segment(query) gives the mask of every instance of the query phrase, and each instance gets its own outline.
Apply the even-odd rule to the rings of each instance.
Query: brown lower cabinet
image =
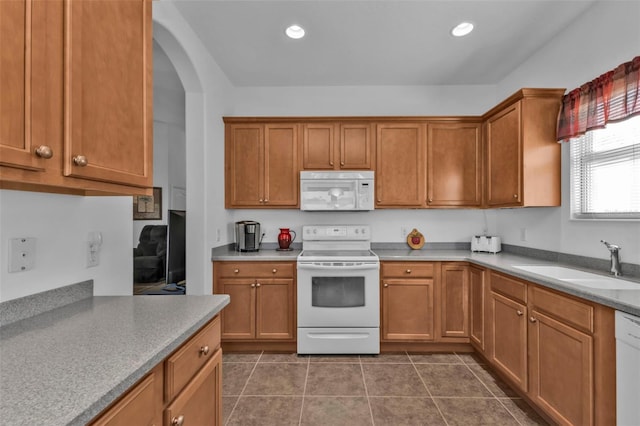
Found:
[[[216,426],[222,424],[222,351],[220,347],[220,318],[218,315],[129,390],[113,404],[89,424],[93,426],[120,426],[139,425],[144,426],[207,425]]]
[[[241,341],[247,342],[258,341],[295,341],[296,335],[295,262],[213,262],[214,278],[213,290],[215,294],[229,294],[232,302],[221,312],[222,334],[222,342]]]
[[[604,306],[558,292],[496,272],[490,271],[489,324],[490,336],[486,354],[490,364],[494,368],[553,421],[562,425],[615,425],[615,357],[614,310]]]

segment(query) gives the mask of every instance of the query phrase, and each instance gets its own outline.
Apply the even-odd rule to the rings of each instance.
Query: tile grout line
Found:
[[[246,380],[244,385],[238,396],[238,398],[232,409],[226,422],[225,421],[225,425],[227,425],[231,419],[234,412],[248,384],[248,383],[256,368],[264,351],[261,351],[261,352],[252,369],[249,375]]]
[[[415,371],[426,390],[432,402],[436,408],[438,412],[447,426],[449,425],[445,417],[429,389],[424,380],[417,369],[416,365],[410,355],[405,350],[405,353],[409,359]]]
[[[493,397],[492,399],[496,399],[500,404],[515,420],[518,424],[522,426],[522,424],[517,418],[508,408],[487,385],[473,370],[468,363],[464,363],[464,360],[463,363],[468,369],[474,377],[479,380],[482,385],[488,390]]]
[[[307,366],[306,371],[305,380],[303,388],[301,405],[298,425],[300,426],[302,425],[302,421],[304,405],[307,384],[309,372],[311,362],[311,357],[307,357]]]
[[[375,425],[375,422],[372,410],[371,403],[368,392],[368,389],[366,384],[366,380],[364,372],[364,367],[361,356],[359,355],[358,357],[360,366],[363,383],[366,398],[369,409],[370,417],[372,426],[373,425]]]

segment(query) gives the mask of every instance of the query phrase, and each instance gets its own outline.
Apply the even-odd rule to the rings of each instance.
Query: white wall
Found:
[[[216,228],[229,223],[229,214],[224,208],[224,125],[221,117],[233,113],[233,88],[225,75],[171,2],[154,2],[153,12],[154,24],[154,37],[175,66],[185,91],[185,115],[187,214],[187,294],[210,294],[212,271],[210,258],[211,248],[221,244],[216,237]]]
[[[640,13],[640,1],[602,1],[596,3],[569,27],[503,80],[497,87],[498,96],[503,97],[520,87],[562,87],[572,90],[640,54],[640,27],[637,23]],[[570,216],[568,143],[564,143],[562,149],[562,207],[554,208],[499,210],[497,216],[499,233],[507,243],[605,259],[609,258],[609,253],[599,241],[605,239],[622,247],[621,256],[623,262],[640,264],[640,222],[615,222],[571,221]],[[526,242],[520,240],[520,228],[527,228],[528,237]]]
[[[132,229],[131,222],[132,197],[86,197],[0,190],[0,302],[13,299],[90,279],[94,279],[94,295],[132,295],[132,253],[130,242]],[[9,238],[36,237],[36,261],[34,270],[14,273],[8,273],[8,255]],[[86,255],[88,232],[100,231],[103,236],[99,266],[86,268]]]

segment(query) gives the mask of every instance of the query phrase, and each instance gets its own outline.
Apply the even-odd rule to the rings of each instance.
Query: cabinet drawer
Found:
[[[490,279],[491,290],[516,300],[526,303],[527,297],[527,284],[521,281],[514,279],[492,272]]]
[[[214,262],[215,275],[222,277],[255,278],[264,278],[268,277],[279,278],[294,278],[295,267],[293,263],[271,262],[235,262],[231,263],[221,262]]]
[[[592,305],[546,290],[534,285],[530,285],[530,305],[536,310],[547,314],[561,321],[590,333],[593,333],[594,314]]]
[[[167,359],[165,363],[165,401],[168,402],[172,400],[207,361],[213,356],[220,344],[220,317],[218,316],[187,342],[176,352]]]
[[[164,426],[183,424],[180,419],[187,425],[209,425],[213,426],[222,425],[221,389],[222,379],[221,374],[222,350],[218,349],[209,356],[206,364],[185,387],[183,391],[166,408],[164,412]]]
[[[398,263],[390,263],[384,262],[382,265],[382,277],[386,278],[389,277],[396,277],[429,278],[434,276],[434,264],[426,262]]]

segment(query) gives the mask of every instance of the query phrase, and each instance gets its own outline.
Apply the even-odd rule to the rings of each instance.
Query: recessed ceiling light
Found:
[[[470,33],[474,29],[474,25],[472,23],[468,22],[463,22],[455,26],[451,31],[452,36],[460,37],[464,36]]]
[[[291,38],[294,39],[299,39],[305,36],[305,30],[301,27],[297,25],[290,25],[285,31],[286,35]]]

